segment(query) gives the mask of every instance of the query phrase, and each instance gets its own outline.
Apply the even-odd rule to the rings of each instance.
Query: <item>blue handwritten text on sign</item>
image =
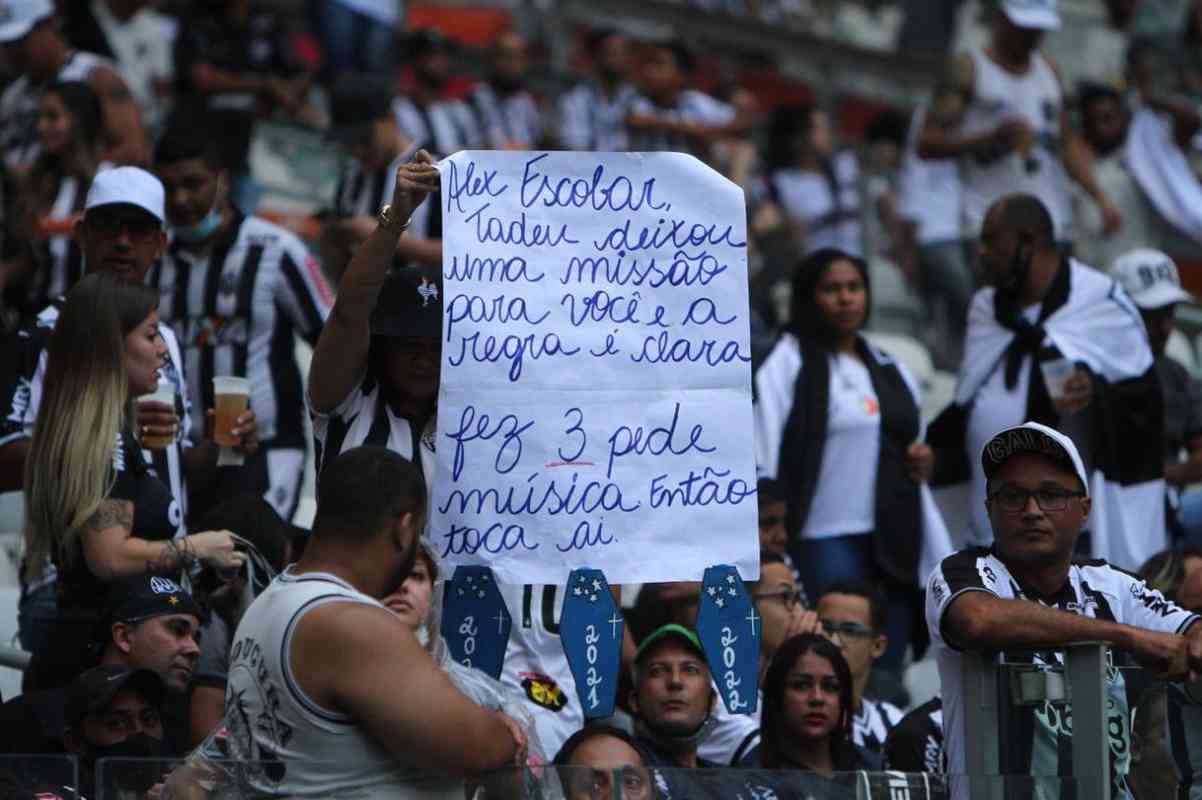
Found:
[[[442,192],[429,201],[443,204],[444,312],[437,451],[439,472],[433,484],[431,534],[449,564],[489,564],[502,583],[563,583],[572,569],[592,564],[617,583],[695,579],[714,560],[735,565],[748,577],[759,576],[750,380],[745,207],[742,190],[688,155],[670,154],[468,152],[458,153],[441,163]]]

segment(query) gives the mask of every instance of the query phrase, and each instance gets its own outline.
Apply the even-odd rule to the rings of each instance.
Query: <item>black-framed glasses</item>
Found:
[[[843,640],[869,638],[876,635],[876,631],[869,627],[852,621],[837,622],[821,618],[820,622],[827,635],[834,639]]]
[[[1027,507],[1030,498],[1034,497],[1039,508],[1044,512],[1061,511],[1067,507],[1070,498],[1086,496],[1084,491],[1072,491],[1057,487],[1043,487],[1033,490],[1029,490],[1007,484],[992,494],[989,498],[1003,511],[1012,513],[1021,512]]]
[[[782,589],[780,590],[755,593],[751,595],[754,600],[767,599],[779,599],[786,609],[790,611],[803,601],[804,593],[799,589]]]
[[[85,216],[85,225],[97,235],[107,238],[117,238],[123,231],[127,233],[131,240],[142,242],[146,241],[162,230],[161,224],[148,214],[118,214],[92,211]]]

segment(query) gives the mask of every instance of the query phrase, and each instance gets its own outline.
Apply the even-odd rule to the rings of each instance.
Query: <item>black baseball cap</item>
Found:
[[[442,292],[443,286],[441,271],[436,267],[408,267],[391,271],[386,279],[371,319],[371,335],[376,336],[405,338],[422,337],[441,338],[443,305]]]
[[[1052,462],[1060,468],[1077,476],[1086,494],[1089,494],[1089,483],[1083,462],[1075,445],[1069,437],[1062,433],[1039,423],[1029,421],[1020,425],[1004,429],[993,436],[982,448],[981,459],[982,468],[986,478],[991,479],[1001,466],[1013,456],[1025,454],[1038,455]]]
[[[65,721],[68,727],[76,725],[84,716],[104,710],[120,691],[129,689],[140,693],[150,705],[161,708],[165,695],[165,688],[161,679],[155,672],[147,669],[134,669],[120,664],[109,664],[94,667],[80,674],[66,689],[65,706]]]
[[[192,615],[205,622],[207,615],[190,593],[172,579],[155,575],[143,575],[115,582],[111,587],[107,598],[105,618],[109,625],[119,622],[135,622],[159,616],[182,614]]]
[[[344,144],[349,144],[359,140],[376,120],[392,115],[393,85],[379,76],[359,74],[340,78],[331,91],[330,105],[331,125],[327,133],[328,139]]]

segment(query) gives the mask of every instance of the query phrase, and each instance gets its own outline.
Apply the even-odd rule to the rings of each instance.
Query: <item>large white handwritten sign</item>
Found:
[[[438,470],[432,490],[431,536],[449,564],[489,564],[504,583],[563,583],[576,566],[600,568],[613,583],[700,579],[706,565],[732,563],[746,579],[759,575],[750,377],[745,208],[742,190],[695,159],[681,154],[466,152],[459,153],[441,163],[443,226],[444,317],[437,442]]]

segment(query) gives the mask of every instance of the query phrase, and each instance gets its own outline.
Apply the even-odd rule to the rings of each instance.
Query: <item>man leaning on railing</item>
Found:
[[[998,432],[984,447],[981,457],[987,484],[986,504],[994,537],[994,547],[966,549],[943,560],[927,581],[927,622],[936,651],[943,693],[947,770],[950,775],[966,774],[965,688],[962,677],[964,651],[1026,650],[1033,664],[1056,665],[1055,651],[1076,643],[1100,642],[1129,652],[1161,680],[1196,680],[1202,672],[1202,626],[1197,615],[1182,609],[1136,577],[1101,560],[1074,560],[1076,542],[1090,515],[1090,495],[1082,460],[1069,437],[1033,422]],[[1072,720],[1049,703],[1035,708],[1033,724],[1018,726],[1013,741],[1004,741],[1000,758],[1001,774],[1070,777]],[[1129,735],[1125,712],[1110,719],[1112,796],[1130,797],[1125,781]],[[1126,709],[1119,672],[1110,669],[1107,691],[1115,709]],[[954,797],[967,797],[964,784],[955,784]]]

